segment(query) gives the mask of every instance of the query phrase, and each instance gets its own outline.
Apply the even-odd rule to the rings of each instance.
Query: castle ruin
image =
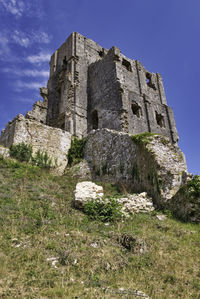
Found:
[[[56,156],[64,168],[67,162],[66,155],[71,143],[71,136],[76,136],[80,138],[87,136],[92,130],[101,129],[109,129],[134,135],[145,132],[157,133],[167,137],[172,144],[177,144],[178,136],[172,109],[167,104],[161,76],[146,70],[139,61],[130,59],[124,56],[116,46],[108,50],[102,47],[90,39],[86,38],[78,33],[74,32],[68,38],[52,56],[50,62],[50,74],[47,86],[40,89],[40,93],[44,100],[34,103],[32,111],[28,111],[25,117],[20,114],[13,121],[8,123],[0,138],[0,144],[8,148],[13,144],[24,142],[32,145],[34,151],[40,150],[48,152],[50,156]]]
[[[50,76],[47,87],[48,93],[47,125],[63,129],[79,137],[83,137],[93,129],[106,128],[133,134],[138,134],[144,132],[149,132],[158,133],[168,137],[172,143],[177,143],[178,137],[172,109],[167,104],[161,76],[150,72],[145,69],[139,61],[130,59],[124,56],[117,47],[112,47],[109,51],[103,48],[93,41],[84,37],[78,33],[72,33],[61,47],[52,55],[50,63]]]

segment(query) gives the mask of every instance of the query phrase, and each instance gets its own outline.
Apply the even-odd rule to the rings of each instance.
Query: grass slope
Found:
[[[73,193],[77,181],[70,174],[59,177],[55,177],[37,167],[2,159],[0,158],[0,298],[140,298],[132,294],[138,289],[153,298],[200,298],[200,263],[199,259],[200,247],[199,225],[183,223],[170,218],[163,222],[159,221],[154,215],[139,214],[123,222],[115,222],[107,224],[101,222],[89,220],[85,214],[72,208]],[[124,233],[144,239],[148,247],[148,253],[137,255],[120,245],[117,237]],[[107,195],[114,195],[118,191],[106,183],[105,188]]]

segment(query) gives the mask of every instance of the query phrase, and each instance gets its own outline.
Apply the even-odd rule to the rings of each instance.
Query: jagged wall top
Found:
[[[48,83],[48,101],[47,124],[51,126],[58,127],[80,137],[85,136],[91,129],[102,128],[107,128],[130,133],[135,134],[147,131],[161,134],[169,137],[172,143],[177,143],[178,137],[172,110],[167,104],[161,76],[150,72],[145,69],[139,61],[132,60],[124,56],[117,47],[112,47],[109,51],[78,33],[74,32],[68,38],[52,56],[50,63],[50,77]]]
[[[113,47],[109,50],[102,47],[95,42],[85,37],[78,33],[74,32],[68,38],[52,56],[50,62],[50,74],[47,86],[40,89],[40,93],[44,101],[37,101],[33,106],[33,110],[28,112],[25,117],[52,127],[59,128],[79,137],[86,136],[91,130],[105,128],[132,134],[138,134],[144,132],[149,132],[158,133],[168,137],[172,143],[177,143],[178,137],[173,112],[167,104],[161,76],[158,74],[148,72],[139,61],[130,59],[123,55],[117,47]]]

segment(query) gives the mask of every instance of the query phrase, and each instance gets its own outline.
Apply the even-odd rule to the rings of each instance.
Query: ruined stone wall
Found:
[[[123,105],[126,123],[124,121],[124,126],[127,132],[138,134],[145,131],[162,134],[170,139],[172,143],[176,143],[178,139],[174,118],[171,108],[167,106],[161,75],[157,74],[151,73],[144,68],[140,62],[128,59],[123,55],[120,52],[116,61],[117,77],[120,82],[121,88],[123,91],[122,95],[123,99]]]
[[[87,78],[89,64],[102,58],[106,50],[93,41],[77,33],[73,33],[62,46],[52,55],[50,65],[50,78],[48,82],[48,89],[49,93],[48,98],[49,103],[48,108],[47,124],[56,127],[64,129],[77,136],[81,137],[87,134],[88,101],[88,76]]]
[[[163,90],[163,86],[160,78],[158,74],[151,73],[146,70],[138,61],[134,61],[127,60],[127,58],[120,54],[119,59],[117,63],[117,75],[119,79],[123,92],[122,96],[123,100],[124,109],[127,121],[127,129],[126,131],[131,133],[136,134],[146,131],[155,133],[159,133],[165,136],[169,137],[172,142],[176,142],[178,138],[173,138],[170,126],[166,108],[167,108],[164,93],[162,97],[161,96],[160,90]]]
[[[63,172],[67,164],[67,157],[66,155],[70,147],[71,143],[71,134],[60,129],[55,128],[47,126],[43,124],[26,118],[22,115],[18,115],[13,121],[9,123],[3,132],[0,138],[0,144],[8,148],[13,144],[17,144],[23,142],[32,145],[33,149],[33,153],[36,153],[38,149],[42,152],[47,152],[49,156],[53,159],[53,163],[57,162],[58,166],[57,170],[61,173]]]
[[[91,131],[92,129],[103,128],[116,129],[114,130],[122,131],[122,123],[121,118],[122,112],[122,100],[120,88],[119,83],[116,76],[116,66],[113,58],[114,52],[114,47],[108,53],[102,60],[90,65],[89,67],[88,88],[88,131]]]
[[[186,183],[187,175],[187,168],[184,156],[178,147],[171,144],[168,138],[159,135],[147,136],[137,142],[138,141],[134,139],[128,134],[106,129],[99,129],[89,134],[85,148],[85,158],[89,165],[93,176],[93,180],[104,180],[113,183],[119,183],[122,187],[128,191],[139,192],[147,192],[153,199],[155,205],[159,207],[165,206],[177,192],[182,184]]]
[[[0,145],[2,145],[8,148],[13,144],[15,132],[16,120],[18,117],[19,116],[15,117],[12,121],[8,122],[5,128],[1,132],[0,141]]]
[[[73,113],[73,101],[74,91],[72,79],[73,75],[72,73],[73,47],[73,40],[71,35],[63,45],[52,55],[50,63],[50,76],[47,87],[48,87],[48,104],[47,121],[47,125],[64,129],[65,127],[65,114],[68,113],[70,117]],[[68,124],[69,128],[70,126],[69,122]]]
[[[52,56],[50,63],[50,77],[48,83],[48,96],[47,125],[65,130],[76,136],[81,137],[86,136],[91,129],[102,128],[108,128],[129,133],[136,134],[143,132],[149,132],[158,133],[168,137],[172,143],[176,143],[178,139],[173,113],[171,108],[167,106],[161,75],[157,74],[151,73],[144,68],[140,62],[132,60],[124,56],[117,47],[113,47],[108,51],[93,41],[84,37],[81,34],[74,32],[69,37]]]
[[[172,143],[176,143],[178,139],[173,113],[171,108],[167,106],[161,75],[148,72],[141,64],[140,62],[129,59],[122,54],[118,48],[114,47],[105,53],[103,59],[94,63],[89,66],[88,89],[88,131],[96,128],[98,122],[98,128],[108,128],[129,133],[136,134],[144,132],[149,132],[158,133],[168,137]]]
[[[40,122],[44,124],[46,124],[47,112],[47,106],[48,106],[47,102],[40,101],[36,101],[33,105],[33,109],[32,110],[27,112],[26,114],[26,118],[34,120]]]

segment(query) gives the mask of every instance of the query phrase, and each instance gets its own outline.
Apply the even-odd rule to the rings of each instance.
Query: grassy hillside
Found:
[[[138,214],[127,220],[110,223],[105,223],[91,220],[80,211],[74,209],[72,204],[74,191],[77,180],[69,173],[61,177],[52,176],[45,170],[25,164],[13,162],[0,158],[0,298],[7,298],[143,298],[137,296],[135,291],[140,290],[152,298],[200,298],[200,242],[199,225],[183,223],[169,217],[164,221],[159,221],[156,217],[156,212],[150,215]],[[105,193],[112,196],[118,192],[115,187],[104,183]],[[139,245],[133,241],[135,236],[147,247],[143,253],[137,250]],[[126,242],[123,241],[126,236]]]

